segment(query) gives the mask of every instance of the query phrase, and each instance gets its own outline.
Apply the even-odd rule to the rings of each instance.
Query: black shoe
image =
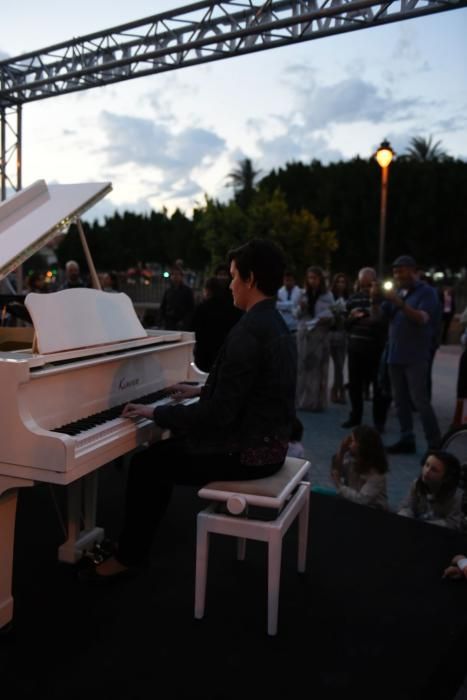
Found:
[[[117,544],[106,538],[100,542],[96,542],[91,550],[86,551],[84,554],[84,558],[93,564],[98,565],[114,555],[117,549]]]
[[[12,641],[14,636],[13,621],[11,621],[4,625],[5,626],[0,627],[0,642],[5,641]]]
[[[349,418],[349,419],[341,424],[341,427],[344,428],[351,428],[360,425],[360,422],[354,421],[353,419]]]
[[[415,441],[401,440],[396,443],[390,446],[386,446],[386,452],[390,454],[412,454],[416,453],[416,446]]]

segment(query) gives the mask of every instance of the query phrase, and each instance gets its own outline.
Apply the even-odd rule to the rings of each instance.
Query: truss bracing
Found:
[[[467,0],[400,0],[385,2],[365,0],[205,0],[136,21],[81,37],[12,58],[0,61],[0,172],[2,183],[2,199],[6,180],[7,149],[5,140],[8,127],[7,110],[16,110],[20,124],[20,106],[25,103],[194,65],[366,28],[467,6]],[[17,143],[21,144],[21,131],[19,127]]]

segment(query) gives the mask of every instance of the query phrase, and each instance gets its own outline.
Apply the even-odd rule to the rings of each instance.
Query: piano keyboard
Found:
[[[61,433],[72,436],[80,436],[86,432],[88,438],[92,440],[93,431],[98,439],[102,438],[102,429],[104,428],[107,435],[122,426],[122,423],[127,423],[129,419],[121,416],[123,409],[128,401],[121,404],[62,426],[53,429],[53,432]],[[170,388],[165,388],[159,391],[140,397],[131,402],[149,405],[154,407],[175,403],[170,392]],[[182,400],[181,403],[187,405],[198,400],[198,397]],[[142,417],[138,420],[146,422],[149,420]],[[133,423],[136,421],[131,419]]]
[[[93,415],[91,415],[73,422],[53,429],[53,431],[66,434],[71,436],[76,435],[93,428],[108,423],[116,418],[120,418],[124,407],[128,402],[121,404]],[[169,389],[165,388],[157,392],[154,392],[134,400],[133,403],[150,404],[166,399],[165,403],[170,401]]]

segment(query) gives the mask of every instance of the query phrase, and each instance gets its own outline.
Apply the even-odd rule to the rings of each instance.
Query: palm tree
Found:
[[[259,170],[254,170],[251,159],[246,158],[241,161],[236,169],[229,173],[227,177],[230,181],[230,185],[233,187],[235,194],[235,199],[240,207],[244,209],[248,208],[252,200],[255,189],[255,180],[261,171]]]
[[[440,161],[448,159],[448,155],[441,147],[441,141],[433,142],[432,135],[428,139],[421,137],[413,137],[410,142],[410,146],[406,150],[406,157],[411,160],[422,162],[433,161]]]

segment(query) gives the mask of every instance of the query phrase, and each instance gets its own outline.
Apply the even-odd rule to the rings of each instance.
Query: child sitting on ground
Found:
[[[443,578],[458,579],[467,579],[467,558],[464,554],[460,554],[454,556],[451,561],[450,565],[445,569],[443,574]]]
[[[304,427],[300,419],[296,416],[293,423],[288,446],[287,457],[293,457],[303,459],[305,458],[305,451],[302,442]]]
[[[355,427],[350,435],[343,439],[337,453],[332,459],[331,478],[335,485],[338,494],[350,501],[361,504],[384,509],[388,509],[386,475],[388,464],[384,448],[379,431],[369,426],[361,425]]]
[[[399,514],[439,525],[456,529],[460,529],[462,521],[462,507],[463,491],[458,488],[460,477],[460,464],[458,459],[448,452],[439,450],[429,450],[424,459],[421,474],[412,484],[408,493],[399,510]]]

